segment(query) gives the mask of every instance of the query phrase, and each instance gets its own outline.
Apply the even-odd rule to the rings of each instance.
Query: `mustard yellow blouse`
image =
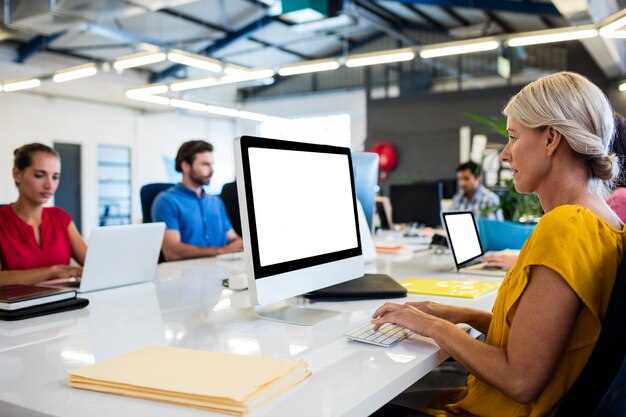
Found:
[[[521,404],[511,399],[497,389],[470,374],[467,380],[467,386],[446,393],[433,401],[428,412],[434,416],[529,417],[552,416],[556,411],[560,401],[581,371],[595,345],[607,307],[617,269],[623,253],[626,234],[626,225],[623,230],[615,230],[594,213],[585,207],[568,205],[557,207],[544,215],[524,245],[516,263],[506,276],[501,286],[492,311],[492,319],[485,343],[503,348],[507,346],[511,324],[514,318],[518,301],[528,282],[529,271],[532,265],[543,265],[559,273],[579,296],[584,305],[578,315],[574,329],[555,371],[539,398],[531,404]]]

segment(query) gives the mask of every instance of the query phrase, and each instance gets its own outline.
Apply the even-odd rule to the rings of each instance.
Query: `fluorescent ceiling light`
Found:
[[[170,106],[181,108],[189,110],[193,110],[202,112],[206,111],[207,107],[205,104],[191,101],[187,100],[175,99],[170,99]]]
[[[476,52],[487,51],[497,49],[501,44],[495,40],[488,40],[486,41],[476,41],[459,43],[457,42],[444,43],[423,48],[420,52],[420,58],[430,58],[455,55]]]
[[[229,75],[238,75],[242,73],[247,73],[245,72],[251,71],[248,68],[234,64],[227,64],[224,68],[224,74]]]
[[[82,78],[93,76],[97,74],[98,70],[94,63],[89,63],[82,65],[73,67],[57,71],[53,77],[53,81],[59,83]]]
[[[257,80],[260,79],[272,77],[275,73],[275,71],[271,69],[260,69],[256,70],[249,70],[247,71],[225,76],[220,79],[220,84],[225,84],[243,81]]]
[[[619,88],[619,91],[626,91],[626,81],[620,84],[618,88]]]
[[[166,97],[160,96],[156,96],[152,95],[133,92],[133,90],[128,90],[125,94],[127,98],[134,100],[147,102],[156,104],[165,105],[170,105],[170,99]]]
[[[166,85],[160,84],[162,85],[156,85],[144,87],[137,88],[129,90],[127,90],[127,93],[136,94],[143,94],[143,95],[147,94],[151,95],[156,94],[162,94],[168,92],[169,89],[167,85]]]
[[[599,33],[605,38],[626,38],[626,30],[618,30],[614,31],[602,33],[603,32]]]
[[[286,76],[298,74],[309,73],[323,71],[334,70],[339,68],[339,62],[335,59],[330,59],[326,60],[320,60],[304,62],[294,64],[286,65],[279,69],[278,74],[282,76]]]
[[[161,52],[145,52],[141,53],[123,56],[117,59],[116,60],[113,65],[116,70],[121,70],[140,66],[152,64],[165,61],[167,57],[165,53]]]
[[[609,38],[618,37],[626,37],[626,35],[622,35],[623,32],[616,32],[616,30],[626,25],[626,16],[624,16],[600,28],[599,32],[601,36]]]
[[[38,87],[41,85],[41,80],[37,78],[30,79],[15,81],[10,81],[3,84],[3,91],[7,92],[11,92],[26,89]]]
[[[380,52],[361,54],[353,55],[348,57],[345,64],[348,67],[354,67],[390,63],[411,60],[415,58],[415,51],[411,48],[406,48],[402,49],[399,49]]]
[[[167,59],[173,62],[205,70],[212,72],[219,73],[222,71],[222,65],[220,61],[199,55],[189,53],[182,51],[174,50],[167,53]]]
[[[351,25],[355,23],[354,19],[348,15],[344,14],[340,14],[340,15],[333,17],[298,24],[291,26],[291,30],[301,33],[336,30]]]
[[[510,38],[507,42],[507,45],[511,47],[532,45],[549,43],[566,41],[583,39],[595,37],[599,34],[596,29],[575,29],[573,30],[559,31],[561,30],[553,31],[545,31],[544,34],[537,34],[533,35],[532,32],[525,36],[519,36]]]
[[[171,91],[181,91],[218,85],[220,81],[220,78],[209,77],[207,78],[191,79],[175,82],[170,85]]]
[[[270,116],[263,114],[253,112],[245,111],[241,111],[240,110],[239,115],[240,118],[250,120],[262,122],[268,120]]]
[[[206,108],[206,112],[219,115],[231,117],[239,117],[240,113],[240,111],[235,109],[218,106],[211,105],[207,105]]]

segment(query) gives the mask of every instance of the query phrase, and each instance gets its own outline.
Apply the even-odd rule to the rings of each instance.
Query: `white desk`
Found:
[[[256,319],[245,292],[235,292],[221,287],[221,281],[230,271],[242,271],[241,261],[217,261],[213,259],[200,259],[160,265],[155,283],[108,290],[86,296],[92,301],[86,309],[12,323],[0,321],[0,416],[197,416],[219,415],[177,406],[68,388],[66,372],[152,344],[290,358],[302,358],[308,362],[314,375],[252,416],[367,416],[443,361],[447,357],[431,340],[415,336],[391,348],[383,348],[347,341],[343,333],[367,322],[373,310],[381,304],[380,300],[331,303],[315,303],[310,306],[338,310],[343,314],[309,328]],[[376,265],[367,267],[368,272],[388,273],[398,279],[414,276],[460,278],[457,274],[440,271],[452,269],[450,256],[415,255],[381,254]],[[490,309],[496,296],[494,292],[474,300],[410,295],[407,300],[433,300]],[[295,298],[293,303],[309,303],[301,298]]]

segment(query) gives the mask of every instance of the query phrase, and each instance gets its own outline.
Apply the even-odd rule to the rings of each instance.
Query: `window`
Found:
[[[130,148],[119,146],[110,146],[102,145],[98,147],[98,182],[99,222],[100,226],[131,224],[131,158]]]
[[[304,142],[346,147],[350,148],[351,143],[350,114],[338,114],[334,115],[313,117],[305,117],[289,120],[278,120],[270,118],[269,120],[261,123],[259,128],[259,132],[262,137],[281,139],[294,140]]]

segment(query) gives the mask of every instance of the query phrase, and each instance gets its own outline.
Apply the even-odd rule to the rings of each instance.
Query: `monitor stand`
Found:
[[[305,326],[313,325],[332,317],[340,314],[340,312],[330,310],[314,309],[302,307],[297,307],[290,305],[287,302],[283,301],[278,303],[261,306],[255,306],[255,310],[257,317],[268,320],[288,323]]]

